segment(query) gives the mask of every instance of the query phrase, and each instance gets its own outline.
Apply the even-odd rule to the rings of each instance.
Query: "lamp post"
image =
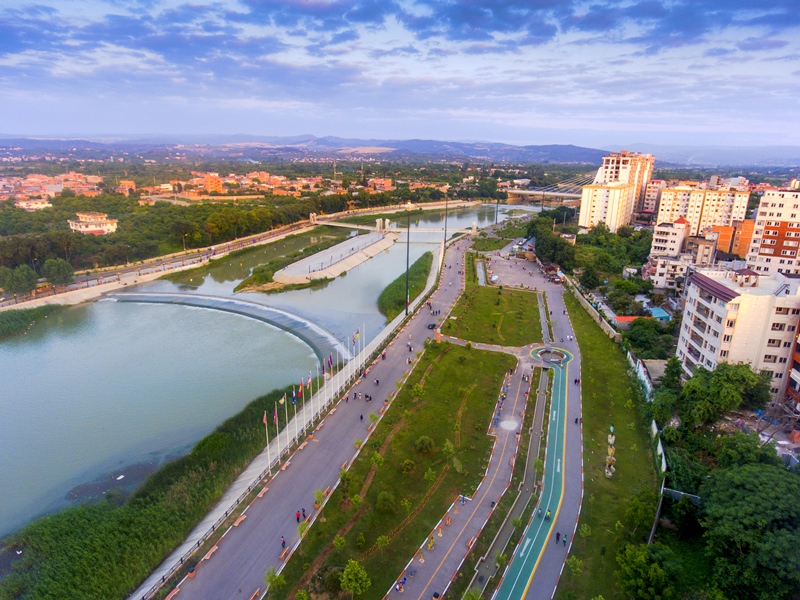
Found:
[[[499,196],[496,200],[496,209],[495,222],[495,226],[498,222],[499,208]]]
[[[449,196],[445,195],[445,213],[444,234],[444,247],[446,247],[447,235],[447,229],[448,207],[448,197]]]
[[[410,300],[409,281],[410,246],[410,212],[412,205],[410,201],[406,204],[407,220],[407,258],[406,281],[406,298],[405,315],[408,316],[408,312]]]
[[[184,233],[182,237],[184,254],[186,251],[186,236],[189,234],[185,233]]]

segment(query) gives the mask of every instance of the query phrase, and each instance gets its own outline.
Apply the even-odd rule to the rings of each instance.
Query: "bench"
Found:
[[[286,461],[281,467],[281,471],[285,471],[291,463],[290,461]]]
[[[236,527],[248,517],[244,514],[235,520],[233,526]]]
[[[248,600],[256,600],[256,598],[258,598],[260,593],[260,589],[256,589],[254,593],[250,596]]]
[[[269,488],[268,487],[264,487],[259,493],[257,497],[260,498],[267,492]]]
[[[325,490],[323,494],[326,498],[329,494],[331,489],[329,485]]]
[[[280,560],[285,560],[289,552],[289,548],[287,548],[283,550],[279,557]]]
[[[177,595],[180,590],[181,589],[177,587],[167,596],[166,596],[165,600],[171,600]]]
[[[216,551],[217,551],[218,547],[217,545],[214,545],[204,557],[203,560],[209,560]]]

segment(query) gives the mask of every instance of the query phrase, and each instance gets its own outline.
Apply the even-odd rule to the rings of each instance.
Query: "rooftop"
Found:
[[[773,295],[800,295],[800,279],[793,277],[786,277],[782,272],[767,276],[748,269],[731,270],[725,269],[700,269],[688,279],[710,293],[728,302],[738,296],[746,294],[762,296]]]

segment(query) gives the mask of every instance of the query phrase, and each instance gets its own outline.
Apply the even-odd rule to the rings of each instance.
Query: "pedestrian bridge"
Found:
[[[342,357],[348,361],[353,358],[347,346],[339,342],[330,331],[306,319],[283,310],[253,302],[231,298],[194,294],[149,292],[123,292],[107,294],[104,298],[122,302],[170,304],[215,310],[236,314],[264,322],[279,328],[299,338],[311,347],[321,361],[332,355]]]
[[[402,234],[406,231],[404,227],[400,226],[379,229],[375,226],[350,224],[341,222],[327,221],[323,221],[317,220],[315,224],[352,229],[375,232],[394,232]],[[443,233],[444,227],[439,228],[413,228],[410,233]],[[448,230],[449,233],[459,233],[472,234],[476,233],[476,227],[473,228]],[[393,222],[393,224],[400,225],[400,222]]]

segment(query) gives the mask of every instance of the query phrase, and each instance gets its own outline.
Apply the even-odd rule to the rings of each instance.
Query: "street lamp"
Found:
[[[446,249],[447,233],[447,229],[448,207],[448,197],[449,196],[445,195],[445,213],[444,234],[444,246]]]
[[[184,233],[182,237],[183,245],[183,249],[185,253],[186,251],[186,237],[188,234],[189,233]]]
[[[405,315],[408,316],[408,313],[410,301],[409,280],[410,247],[410,211],[412,207],[412,203],[410,201],[406,204],[407,220],[407,258],[406,281],[406,300]]]

